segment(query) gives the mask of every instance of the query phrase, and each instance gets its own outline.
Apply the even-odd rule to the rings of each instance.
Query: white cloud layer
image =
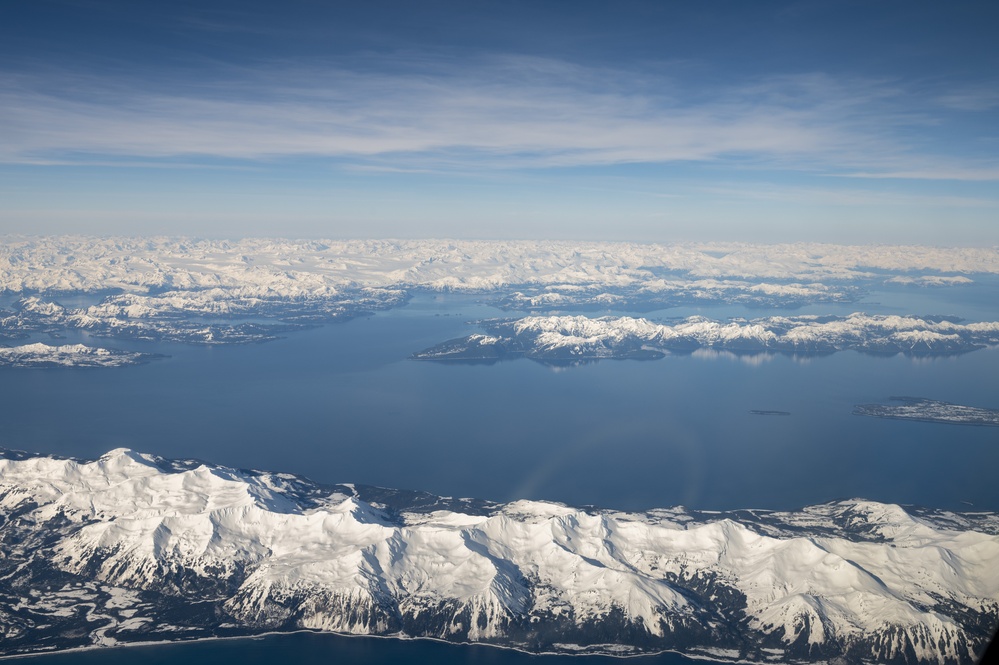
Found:
[[[998,164],[966,164],[954,154],[946,158],[953,166],[943,171],[933,167],[939,156],[920,153],[903,138],[913,127],[932,125],[934,118],[905,109],[904,94],[888,83],[867,80],[839,81],[824,75],[770,77],[723,88],[681,84],[669,76],[590,68],[535,58],[496,58],[462,67],[427,60],[369,72],[334,67],[241,69],[182,86],[133,79],[62,75],[0,77],[0,161],[11,164],[94,163],[109,159],[183,159],[258,160],[311,157],[336,159],[371,168],[504,168],[717,161],[870,177],[999,180]]]

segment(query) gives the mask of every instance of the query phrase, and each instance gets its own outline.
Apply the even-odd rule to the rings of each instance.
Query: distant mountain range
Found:
[[[700,243],[657,245],[639,243],[409,240],[303,241],[277,239],[209,240],[167,238],[5,237],[0,245],[0,293],[8,296],[0,312],[0,345],[11,346],[46,335],[59,339],[79,332],[95,338],[216,345],[272,341],[307,326],[348,319],[405,304],[416,292],[458,292],[481,295],[483,301],[501,309],[538,314],[589,311],[651,311],[686,305],[732,304],[780,309],[857,301],[868,287],[957,287],[999,275],[999,252],[994,248],[864,247],[808,244],[760,245],[741,243]],[[963,351],[989,341],[940,325],[897,331],[887,347],[916,352]],[[785,332],[783,340],[763,340],[763,347],[806,349]],[[501,353],[550,354],[524,347],[518,339]],[[814,339],[814,349],[838,348],[849,341]],[[753,344],[748,327],[728,345]],[[113,351],[94,347],[88,355]],[[688,340],[704,347],[703,337]],[[0,357],[0,366],[13,363]]]
[[[0,236],[0,291],[19,293],[60,292],[190,293],[210,289],[242,289],[244,296],[312,297],[353,288],[414,288],[474,292],[491,292],[526,286],[570,295],[574,289],[596,287],[613,290],[631,287],[667,292],[690,284],[701,291],[737,287],[759,294],[774,292],[800,296],[828,295],[828,282],[889,282],[899,284],[959,285],[970,283],[975,274],[999,274],[999,248],[821,244],[815,243],[758,244],[737,242],[652,244],[648,243],[565,241],[381,240],[301,240],[274,238],[216,240],[170,237]]]

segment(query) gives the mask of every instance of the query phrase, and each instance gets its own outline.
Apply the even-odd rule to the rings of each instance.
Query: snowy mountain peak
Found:
[[[148,466],[155,467],[155,457],[139,453],[129,448],[121,447],[109,451],[100,456],[98,461],[109,465],[124,465],[137,464],[143,466]]]

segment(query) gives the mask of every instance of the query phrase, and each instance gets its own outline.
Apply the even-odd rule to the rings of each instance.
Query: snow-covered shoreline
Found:
[[[578,653],[570,651],[542,651],[536,652],[513,646],[480,642],[476,643],[458,643],[440,638],[402,634],[380,635],[363,635],[302,629],[283,631],[271,631],[235,636],[216,636],[179,640],[124,642],[117,643],[113,646],[95,645],[56,650],[6,655],[0,654],[0,661],[10,661],[36,658],[58,654],[103,651],[109,649],[123,649],[218,642],[247,641],[256,641],[262,638],[301,635],[327,635],[339,638],[383,640],[438,643],[452,647],[473,646],[510,651],[535,656],[580,657],[584,658],[596,655],[607,658],[614,658],[629,661],[636,659],[651,659],[663,654],[676,654],[695,661],[732,663],[734,665],[772,665],[772,661],[734,660],[721,661],[709,654],[700,652],[690,653],[667,649],[660,651],[633,654],[629,653],[599,652],[585,651]]]

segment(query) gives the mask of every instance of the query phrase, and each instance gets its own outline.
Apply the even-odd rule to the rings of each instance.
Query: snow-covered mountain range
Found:
[[[765,245],[742,243],[695,243],[655,244],[612,242],[426,240],[299,240],[277,239],[198,240],[183,238],[100,238],[75,236],[29,237],[4,236],[0,245],[0,289],[15,292],[120,290],[139,293],[240,287],[289,297],[314,295],[318,289],[405,287],[489,291],[513,285],[586,285],[623,286],[649,282],[664,274],[686,275],[695,279],[719,279],[818,282],[884,277],[920,281],[916,273],[930,271],[929,280],[964,281],[973,273],[999,274],[999,248],[941,248],[922,246],[851,246],[808,243]]]
[[[709,514],[677,508],[634,514],[531,501],[502,504],[348,485],[321,486],[294,475],[238,470],[191,461],[172,461],[119,448],[91,462],[5,451],[0,463],[0,653],[12,654],[66,647],[296,629],[430,637],[506,645],[534,651],[630,653],[672,650],[721,660],[815,662],[842,657],[852,662],[971,663],[999,619],[999,515],[920,510],[854,499],[785,513],[757,510]]]
[[[655,245],[629,243],[406,240],[306,241],[263,239],[216,241],[167,238],[5,237],[0,242],[0,294],[17,295],[0,312],[0,340],[23,340],[39,333],[63,335],[80,331],[96,337],[206,344],[230,344],[273,340],[306,325],[322,324],[402,305],[419,289],[470,292],[503,309],[540,313],[593,310],[646,311],[693,304],[735,304],[775,308],[856,301],[869,285],[899,284],[948,288],[968,284],[984,275],[999,275],[999,251],[995,248],[864,247],[809,244],[759,245],[732,243]],[[65,306],[59,301],[66,295],[90,294],[87,305]]]
[[[723,322],[695,316],[671,325],[634,317],[538,316],[477,322],[488,332],[445,342],[415,354],[413,358],[425,360],[489,360],[524,357],[545,361],[570,361],[607,358],[655,358],[670,352],[687,352],[702,348],[720,349],[738,352],[779,352],[799,354],[829,353],[849,349],[875,353],[902,353],[916,355],[960,353],[999,343],[999,322],[962,323],[945,317],[925,317],[870,315],[855,313],[845,317],[807,315],[794,317],[774,316],[750,320],[739,319]]]

